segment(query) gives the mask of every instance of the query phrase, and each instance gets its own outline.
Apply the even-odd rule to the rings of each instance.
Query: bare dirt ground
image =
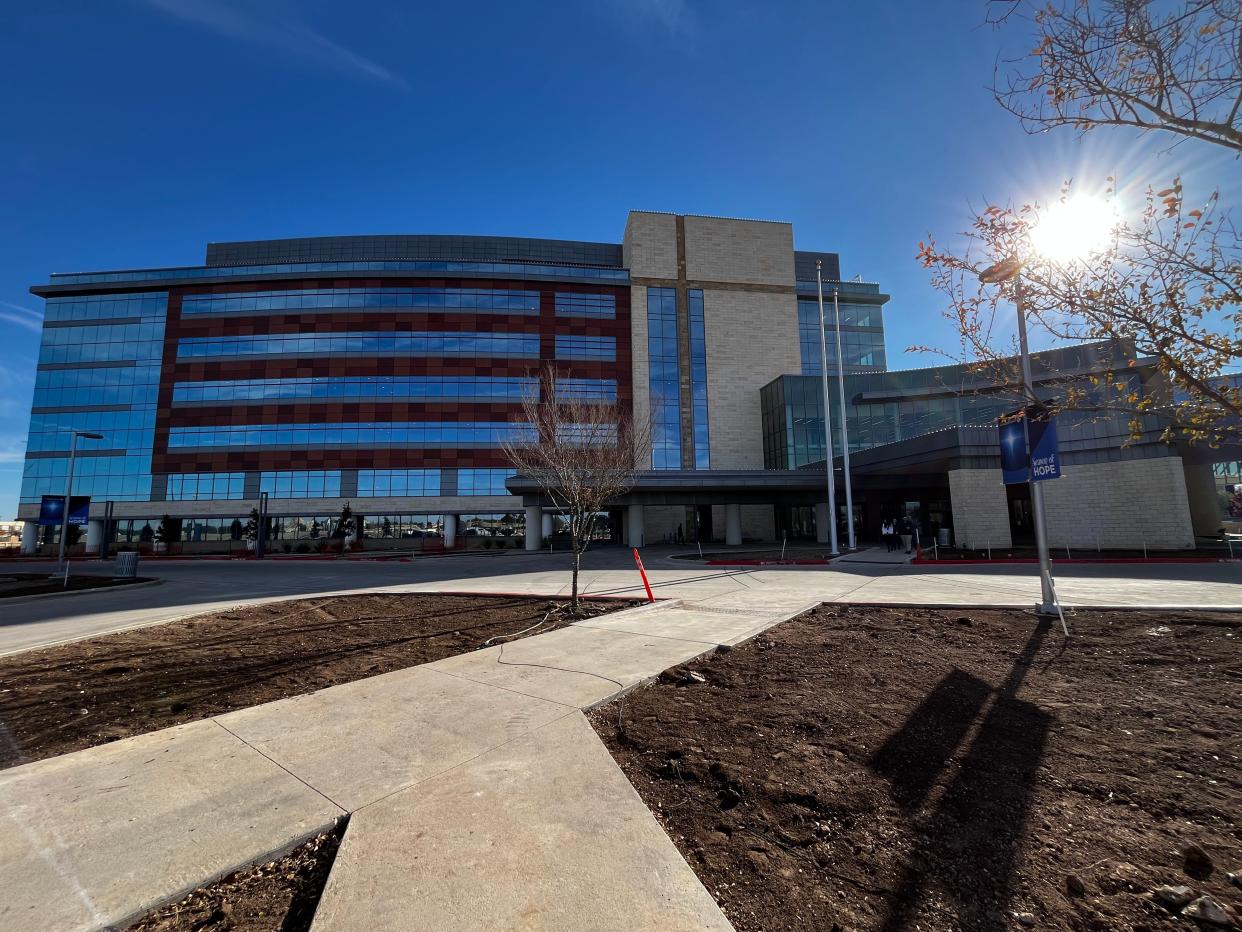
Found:
[[[413,594],[366,594],[351,596],[285,601],[215,613],[0,658],[0,767],[13,766],[249,706],[312,691],[478,649],[490,638],[512,634],[547,619],[547,623],[523,635],[543,633],[571,619],[550,610],[565,603],[536,598]],[[613,611],[633,603],[618,601],[585,602],[591,613]]]
[[[207,887],[195,891],[181,900],[150,913],[129,928],[130,932],[288,932],[303,932],[310,929],[315,910],[327,880],[341,837],[340,831],[317,836],[283,857],[235,872]]]
[[[1206,895],[1236,923],[1242,904],[1236,875],[1242,867],[1242,614],[1085,612],[1073,616],[1071,637],[1023,612],[823,606],[745,645],[666,674],[659,683],[626,697],[621,732],[615,705],[596,710],[593,723],[637,789],[738,930],[994,930],[1011,929],[1120,930],[1194,929]],[[1188,887],[1180,906],[1161,902],[1161,886]]]

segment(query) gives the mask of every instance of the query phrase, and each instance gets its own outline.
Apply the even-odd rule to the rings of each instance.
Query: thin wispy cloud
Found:
[[[35,333],[42,332],[42,315],[39,311],[9,302],[0,300],[0,321],[11,323]]]
[[[9,467],[24,463],[26,450],[26,437],[0,437],[0,467]]]
[[[405,79],[379,64],[341,45],[302,22],[293,15],[282,12],[269,3],[248,4],[232,0],[140,0],[146,5],[172,17],[232,39],[280,48],[290,53],[313,61],[321,66],[357,75],[406,90],[411,88]]]
[[[618,13],[629,19],[632,24],[640,28],[645,28],[653,22],[661,27],[671,35],[684,34],[694,30],[697,20],[687,0],[611,0]]]

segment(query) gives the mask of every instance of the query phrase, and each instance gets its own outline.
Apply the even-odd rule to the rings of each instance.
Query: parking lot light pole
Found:
[[[1012,282],[1014,287],[1014,302],[1016,307],[1022,382],[1029,405],[1037,402],[1033,382],[1028,342],[1023,288],[1021,279],[1022,265],[1020,261],[1012,259],[997,263],[979,274],[980,281],[985,284]],[[1052,572],[1047,539],[1046,522],[1042,483],[1036,480],[1028,465],[1028,482],[1030,489],[1041,589],[1041,600],[1037,609],[1040,614],[1057,616],[1056,598],[1053,589]],[[1029,457],[1029,438],[1024,415],[1024,433]]]
[[[79,438],[94,440],[103,440],[103,435],[99,433],[77,430],[73,430],[68,464],[66,488],[63,505],[61,530],[58,553],[57,570],[58,575],[67,576],[68,567],[66,553],[67,532],[69,524],[72,490],[77,443]]]

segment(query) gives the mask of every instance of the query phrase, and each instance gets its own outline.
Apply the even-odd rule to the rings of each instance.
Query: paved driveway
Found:
[[[508,552],[501,555],[426,557],[410,562],[295,561],[146,561],[139,572],[161,578],[161,586],[87,593],[0,606],[0,655],[257,601],[355,592],[432,590],[559,595],[569,591],[567,556]],[[832,566],[724,568],[672,560],[670,549],[653,547],[642,552],[656,594],[724,608],[782,608],[813,600],[919,604],[1034,604],[1039,594],[1034,565],[972,566],[959,569],[857,562]],[[1242,607],[1242,563],[1053,566],[1064,604]],[[592,594],[641,596],[644,591],[628,550],[611,549],[591,553],[584,559],[583,589]],[[79,563],[79,572],[111,572],[111,564]],[[38,571],[43,565],[25,564],[22,568]]]

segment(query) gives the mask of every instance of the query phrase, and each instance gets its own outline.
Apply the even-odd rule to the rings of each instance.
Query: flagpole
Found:
[[[834,461],[831,429],[829,384],[827,370],[826,325],[823,294],[822,261],[816,260],[820,326],[821,368],[824,410],[824,420],[826,468],[831,555],[839,555],[834,480]]]
[[[839,393],[843,462],[847,516],[847,549],[854,550],[856,546],[850,465],[850,450],[847,423],[844,378],[844,374],[838,289],[834,288],[833,292]]]

